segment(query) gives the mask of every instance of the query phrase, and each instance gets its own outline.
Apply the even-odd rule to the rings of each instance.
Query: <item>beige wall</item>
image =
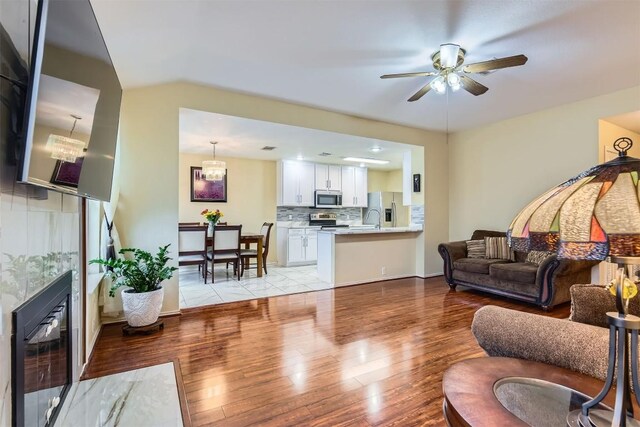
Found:
[[[474,229],[483,228],[501,230],[506,230],[514,216],[537,195],[598,163],[599,118],[640,110],[640,86],[629,89],[526,115],[461,132],[451,134],[449,138],[449,235],[452,240],[469,238]],[[439,166],[429,156],[425,156],[427,176],[423,179],[428,188],[431,173],[430,165]],[[427,202],[426,208],[427,216],[431,205]]]
[[[621,137],[628,137],[633,141],[633,145],[627,154],[633,157],[640,158],[640,134],[629,130],[604,120],[599,120],[599,127],[598,164],[616,157],[618,153],[613,148],[614,141]]]
[[[121,146],[120,192],[116,220],[123,245],[131,245],[154,251],[161,244],[171,243],[174,250],[177,246],[177,224],[179,217],[179,167],[178,163],[179,108],[182,107],[341,133],[392,141],[424,147],[424,203],[427,207],[425,214],[424,253],[425,266],[417,273],[432,274],[442,272],[442,261],[437,252],[437,244],[448,239],[448,215],[447,150],[445,134],[372,120],[194,84],[174,83],[128,90],[123,95],[120,132]],[[165,298],[163,313],[176,312],[179,308],[178,278],[174,277],[165,287]]]
[[[222,220],[232,224],[243,224],[243,231],[250,231],[259,232],[263,222],[275,222],[276,216],[276,162],[247,159],[218,157],[218,160],[224,160],[227,164],[227,203],[213,203],[191,202],[190,193],[190,166],[201,166],[203,161],[212,159],[210,155],[203,155],[180,153],[179,158],[179,222],[204,221],[200,213],[206,208],[215,210],[220,209],[224,215]],[[270,240],[269,260],[276,261],[276,238],[274,225]]]
[[[402,169],[388,171],[384,170],[376,170],[368,169],[368,192],[385,191],[398,192],[402,192]]]

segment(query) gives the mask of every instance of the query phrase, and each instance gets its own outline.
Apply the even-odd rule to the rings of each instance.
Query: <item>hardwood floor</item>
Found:
[[[443,277],[429,279],[406,279],[285,296],[238,302],[184,311],[182,316],[165,318],[165,330],[155,335],[123,337],[119,325],[104,327],[86,374],[89,378],[179,359],[191,419],[194,426],[213,425],[247,426],[252,424],[269,425],[443,425],[441,380],[444,370],[456,361],[484,355],[470,332],[470,325],[475,311],[483,305],[493,304],[556,317],[568,317],[570,307],[566,305],[547,313],[536,307],[462,289],[450,293]]]

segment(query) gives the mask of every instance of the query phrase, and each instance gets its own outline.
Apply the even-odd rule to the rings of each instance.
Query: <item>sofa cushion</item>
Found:
[[[507,263],[510,261],[498,259],[472,258],[461,258],[454,262],[454,269],[455,269],[471,273],[489,274],[489,270],[491,265],[501,263]]]
[[[467,258],[485,258],[486,251],[486,247],[484,239],[478,240],[470,240],[466,241],[467,251]]]
[[[508,245],[506,237],[485,237],[486,256],[484,257],[491,259],[497,259],[514,260],[515,257],[513,252]]]
[[[535,283],[538,265],[531,263],[517,263],[500,264],[492,264],[490,267],[489,273],[491,277],[499,280],[524,283],[529,284]]]

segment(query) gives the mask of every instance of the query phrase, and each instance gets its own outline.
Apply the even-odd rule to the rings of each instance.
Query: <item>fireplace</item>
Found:
[[[17,426],[52,426],[72,381],[72,339],[71,310],[72,272],[68,271],[60,276],[32,298],[12,312],[12,414],[13,424]]]

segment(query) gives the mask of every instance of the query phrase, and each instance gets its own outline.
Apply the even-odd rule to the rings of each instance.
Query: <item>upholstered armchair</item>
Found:
[[[541,362],[566,368],[603,380],[606,378],[608,361],[609,335],[606,312],[616,311],[615,299],[604,287],[595,285],[575,285],[570,288],[571,300],[571,314],[569,319],[559,319],[493,306],[486,306],[476,311],[472,325],[472,331],[479,344],[489,356],[511,357]],[[640,314],[640,298],[630,299],[629,312],[635,315]]]

